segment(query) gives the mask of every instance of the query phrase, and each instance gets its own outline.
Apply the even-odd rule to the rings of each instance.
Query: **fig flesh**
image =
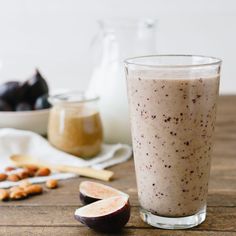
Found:
[[[89,204],[94,202],[100,200],[116,196],[124,196],[128,197],[128,195],[118,190],[103,184],[98,183],[90,181],[82,181],[79,188],[80,194],[80,199],[83,204]]]
[[[121,230],[129,220],[130,216],[130,206],[129,202],[128,197],[124,196],[116,196],[110,198],[104,199],[90,204],[80,208],[75,211],[75,219],[93,229],[98,231],[105,232],[116,232]]]

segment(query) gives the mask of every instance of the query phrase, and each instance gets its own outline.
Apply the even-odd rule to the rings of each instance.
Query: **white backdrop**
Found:
[[[0,59],[2,66],[0,73],[0,81],[6,78],[15,78],[28,76],[31,72],[33,67],[38,66],[49,81],[52,88],[72,88],[85,89],[88,83],[91,68],[89,64],[89,43],[92,37],[96,32],[96,19],[111,17],[151,17],[159,19],[157,46],[159,53],[172,53],[203,54],[221,57],[224,61],[222,74],[221,93],[236,93],[236,60],[235,56],[236,50],[236,1],[232,0],[138,0],[17,0],[0,0]]]

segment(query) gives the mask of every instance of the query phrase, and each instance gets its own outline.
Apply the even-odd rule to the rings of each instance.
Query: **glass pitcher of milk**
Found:
[[[124,59],[137,56],[155,54],[156,52],[156,20],[150,19],[130,20],[132,19],[114,19],[110,20],[104,20],[98,21],[99,25],[99,32],[92,42],[93,56],[93,71],[88,90],[100,96],[100,112],[103,123],[105,143],[122,143],[131,144],[131,136],[130,129],[128,105],[126,87],[125,75],[123,67],[123,63]]]

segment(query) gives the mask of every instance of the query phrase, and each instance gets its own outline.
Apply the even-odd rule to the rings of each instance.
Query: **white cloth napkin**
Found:
[[[51,164],[64,165],[76,166],[81,167],[92,167],[98,169],[103,169],[114,165],[120,163],[127,161],[132,155],[132,150],[129,145],[121,144],[117,144],[111,145],[105,144],[103,145],[101,153],[95,157],[89,160],[85,160],[66,153],[58,150],[51,146],[46,139],[35,133],[28,131],[12,129],[8,128],[3,128],[5,129],[0,129],[0,172],[4,172],[5,167],[12,166],[9,157],[14,154],[27,154],[36,157],[38,161],[46,162]],[[59,179],[63,179],[72,178],[78,175],[71,173],[52,173],[52,175],[48,177],[39,177],[29,178],[29,182],[36,183],[44,182],[50,178]],[[18,183],[7,181],[3,181],[5,182],[0,182],[0,188],[5,188],[13,186],[20,184]],[[11,172],[13,173],[19,171],[19,170]]]

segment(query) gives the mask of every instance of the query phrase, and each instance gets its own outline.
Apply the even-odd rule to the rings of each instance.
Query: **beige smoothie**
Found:
[[[219,77],[200,77],[196,76],[177,77],[175,78],[162,75],[157,76],[155,71],[147,73],[142,70],[127,74],[128,92],[130,107],[130,115],[132,127],[132,134],[134,155],[139,199],[142,208],[160,216],[180,217],[192,215],[200,211],[206,204],[213,136],[214,131],[219,83]]]

